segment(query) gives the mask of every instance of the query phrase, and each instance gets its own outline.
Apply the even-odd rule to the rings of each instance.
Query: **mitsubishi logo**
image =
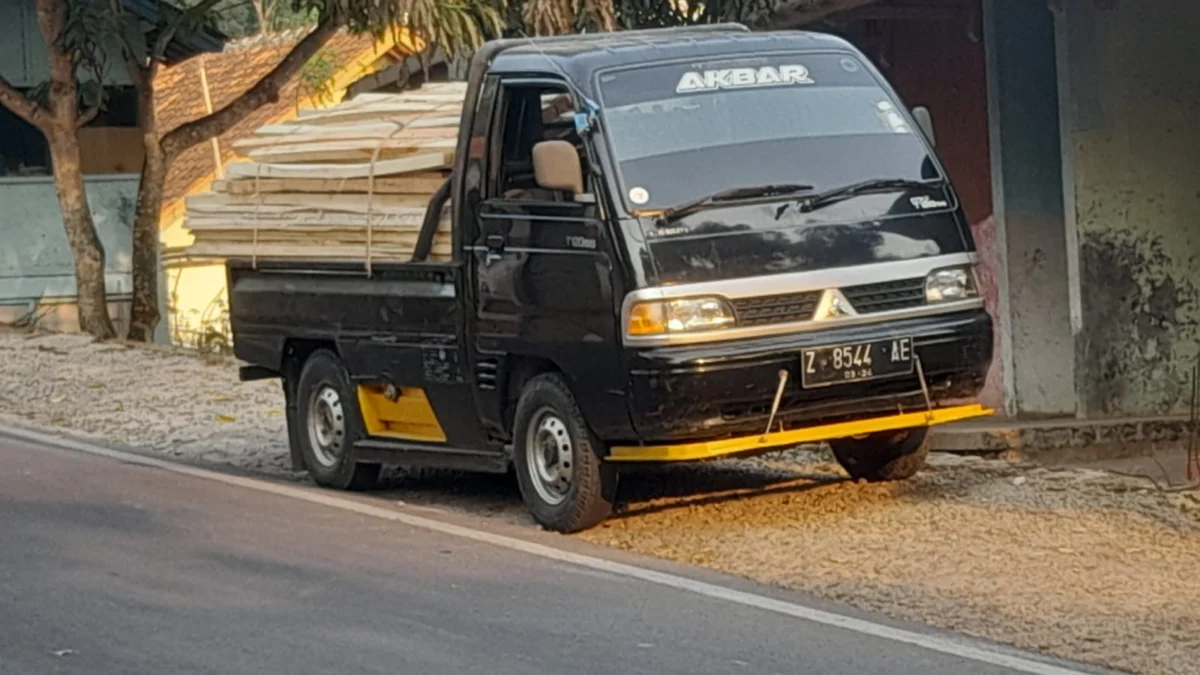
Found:
[[[829,289],[824,292],[815,312],[813,320],[818,321],[836,319],[858,315],[852,305],[838,289]]]

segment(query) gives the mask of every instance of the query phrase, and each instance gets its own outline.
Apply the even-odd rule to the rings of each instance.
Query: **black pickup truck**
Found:
[[[564,533],[591,527],[610,515],[620,471],[633,465],[738,456],[826,440],[850,476],[872,480],[903,480],[924,465],[930,426],[992,413],[975,401],[992,358],[992,324],[976,287],[976,248],[956,194],[936,156],[928,112],[907,109],[875,67],[856,48],[834,36],[801,32],[754,33],[735,25],[489,42],[473,56],[452,177],[433,197],[411,262],[375,263],[228,260],[231,325],[244,379],[283,378],[293,462],[323,486],[359,490],[373,485],[383,464],[514,473],[536,522]],[[453,259],[445,263],[426,260],[443,207],[452,209]],[[561,118],[544,115],[548,105],[570,101]]]

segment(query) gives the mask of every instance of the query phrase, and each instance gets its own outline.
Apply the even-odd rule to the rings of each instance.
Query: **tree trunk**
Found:
[[[49,115],[43,130],[50,149],[57,192],[67,238],[73,254],[76,278],[78,319],[81,329],[99,339],[112,339],[117,335],[108,311],[105,283],[105,253],[96,231],[85,192],[78,136],[80,117],[77,105],[77,88],[75,67],[60,38],[66,18],[66,4],[50,0],[39,0],[37,6],[39,25],[47,43],[50,68]]]
[[[159,319],[159,218],[168,162],[160,139],[153,94],[153,83],[159,65],[152,59],[147,66],[140,63],[131,52],[126,54],[126,68],[138,94],[138,115],[145,158],[140,178],[132,234],[132,301],[128,339],[132,341],[152,342]]]
[[[133,293],[130,324],[128,338],[133,341],[152,342],[156,326],[161,318],[159,312],[159,221],[166,171],[166,159],[151,122],[145,130],[145,162],[141,174],[133,227],[132,255]]]
[[[96,232],[86,196],[81,168],[77,136],[73,128],[69,130],[55,130],[49,141],[58,198],[68,242],[73,254],[76,280],[78,321],[81,329],[99,339],[113,339],[117,334],[108,312],[105,282],[105,252]]]

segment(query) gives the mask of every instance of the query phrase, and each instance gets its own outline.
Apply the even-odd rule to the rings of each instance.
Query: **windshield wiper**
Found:
[[[720,204],[744,200],[792,194],[814,189],[812,185],[788,184],[743,187],[725,190],[666,209],[660,214],[658,223],[667,224],[685,216]]]
[[[832,189],[803,198],[799,203],[801,212],[808,212],[864,194],[876,193],[911,188],[930,187],[941,183],[941,179],[920,180],[893,178],[891,179],[875,179],[863,181]]]

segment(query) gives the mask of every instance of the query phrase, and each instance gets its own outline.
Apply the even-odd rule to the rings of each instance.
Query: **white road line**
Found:
[[[474,529],[342,498],[332,493],[285,485],[198,468],[170,461],[117,450],[80,441],[22,429],[2,428],[0,434],[35,443],[99,456],[307,502],[467,539],[627,578],[635,579],[816,623],[840,628],[875,637],[916,646],[965,659],[1037,675],[1087,675],[1080,671],[952,638],[906,630],[744,591],[737,590],[677,575],[557,549],[549,546]]]

